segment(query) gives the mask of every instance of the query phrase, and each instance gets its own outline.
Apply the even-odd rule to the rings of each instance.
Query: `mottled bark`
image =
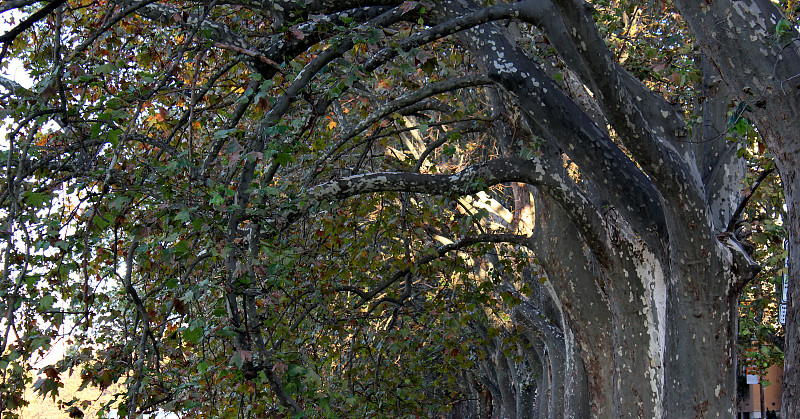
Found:
[[[514,308],[512,316],[519,329],[523,330],[529,341],[535,341],[538,337],[544,345],[543,359],[541,361],[546,367],[543,372],[546,379],[546,386],[539,385],[541,390],[547,389],[546,409],[549,413],[549,417],[558,418],[564,417],[564,412],[569,409],[565,400],[565,376],[567,360],[564,343],[564,336],[560,328],[554,324],[552,320],[544,316],[542,311],[537,310],[528,302],[524,301]],[[560,324],[560,314],[558,320]]]
[[[502,408],[500,418],[517,418],[517,413],[516,409],[517,405],[516,400],[517,395],[515,389],[515,381],[512,375],[512,371],[504,354],[504,349],[501,342],[497,342],[497,346],[491,356],[491,362],[495,371],[495,375],[497,380],[497,384],[501,398],[500,400]]]
[[[783,384],[782,388],[783,392],[781,410],[782,417],[800,417],[800,172],[800,162],[795,152],[792,160],[788,152],[781,161],[781,178],[783,183],[787,205],[789,236],[789,285],[786,322],[784,328],[786,336],[785,340]]]
[[[536,403],[537,409],[537,416],[540,419],[550,418],[550,397],[552,390],[550,383],[550,379],[549,362],[547,361],[544,343],[534,338],[529,337],[529,341],[531,342],[531,346],[535,353],[541,364],[542,371],[539,378]]]
[[[611,324],[611,314],[598,285],[592,268],[592,262],[586,259],[577,232],[557,205],[543,196],[537,196],[536,207],[537,220],[533,237],[541,239],[531,241],[531,248],[541,262],[547,274],[547,283],[551,286],[568,325],[573,332],[582,356],[584,367],[588,375],[590,403],[592,418],[614,417],[612,384],[613,376],[611,360],[612,356],[612,338],[609,328]],[[575,406],[576,411],[583,410]]]
[[[647,174],[647,178],[616,146],[604,131],[599,129],[522,50],[510,42],[500,26],[487,23],[461,34],[480,58],[489,75],[515,98],[537,133],[552,141],[581,167],[582,173],[597,186],[601,202],[612,205],[603,222],[605,237],[599,240],[578,216],[569,219],[581,229],[574,241],[588,240],[592,255],[583,263],[592,268],[589,287],[600,287],[611,312],[611,329],[606,331],[613,340],[613,404],[595,405],[594,415],[613,405],[612,416],[671,417],[731,415],[734,408],[732,379],[735,359],[731,342],[736,332],[732,325],[736,306],[730,292],[734,274],[734,253],[741,257],[741,249],[717,240],[710,200],[720,199],[721,188],[704,184],[681,115],[631,77],[614,62],[581,2],[561,1],[554,4],[540,1],[522,14],[543,27],[548,36],[561,41],[554,44],[565,60],[595,93],[606,117]],[[575,251],[558,254],[559,259],[573,259],[571,266],[557,260],[547,260],[546,267],[562,305],[585,293],[587,288],[576,290],[554,278],[576,276],[557,272],[575,269]],[[444,12],[456,15],[472,6],[452,1],[443,6]],[[537,212],[537,226],[554,210]],[[569,322],[579,336],[588,337],[576,322]],[[576,316],[578,310],[566,307],[565,317]],[[743,266],[741,274],[748,275],[748,266]],[[703,368],[693,368],[695,361],[703,364]],[[537,257],[548,251],[538,248]],[[600,385],[589,385],[596,392]],[[550,17],[555,11],[561,19]]]
[[[536,386],[535,382],[532,378],[527,362],[521,361],[515,361],[510,357],[505,357],[509,367],[513,372],[512,376],[515,383],[515,405],[516,417],[522,419],[533,418],[535,402],[535,392]]]
[[[800,250],[800,184],[798,158],[800,151],[800,61],[800,42],[796,28],[791,27],[784,33],[778,33],[776,27],[783,16],[773,2],[764,0],[698,2],[687,0],[677,0],[675,4],[690,26],[702,51],[711,59],[736,97],[751,107],[749,116],[754,122],[773,155],[781,175],[787,206],[788,218],[785,222],[789,235],[789,300],[786,323],[785,361],[781,417],[800,417],[800,322]]]
[[[530,339],[524,333],[521,337],[523,343],[519,346],[523,357],[527,366],[527,377],[526,381],[522,383],[518,406],[517,410],[520,417],[534,419],[538,418],[538,411],[539,403],[538,396],[544,393],[539,386],[541,378],[544,372],[542,363],[540,358]],[[537,341],[534,336],[533,341]]]
[[[588,376],[585,369],[580,349],[571,330],[567,329],[565,334],[565,338],[567,353],[566,355],[567,363],[565,382],[565,418],[578,419],[591,417],[590,396],[588,382]]]

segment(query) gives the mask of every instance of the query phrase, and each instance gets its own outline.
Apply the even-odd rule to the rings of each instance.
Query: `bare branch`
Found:
[[[756,180],[751,187],[750,191],[743,197],[736,209],[727,225],[726,232],[731,234],[735,229],[737,224],[743,212],[753,195],[761,184],[770,174],[774,172],[775,168],[773,167],[761,172]]]
[[[490,84],[493,82],[487,77],[482,75],[474,74],[441,82],[429,84],[420,89],[382,105],[368,116],[360,121],[354,126],[343,133],[334,145],[330,147],[318,161],[313,171],[309,175],[306,180],[306,184],[310,183],[321,171],[325,163],[332,157],[335,152],[351,139],[378,121],[405,107],[418,102],[430,96],[463,88]]]

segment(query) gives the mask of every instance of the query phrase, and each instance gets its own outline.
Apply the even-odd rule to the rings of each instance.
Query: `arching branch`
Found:
[[[411,273],[411,270],[418,267],[429,263],[434,260],[444,257],[447,253],[460,250],[473,245],[481,243],[510,243],[522,245],[526,245],[529,239],[527,236],[512,234],[481,234],[476,236],[466,237],[457,241],[436,248],[434,252],[426,255],[414,262],[412,266],[398,271],[390,277],[385,280],[368,291],[364,291],[359,288],[350,286],[343,286],[335,288],[335,291],[343,291],[352,292],[358,295],[361,299],[356,308],[371,300],[378,294],[382,292],[393,284]]]

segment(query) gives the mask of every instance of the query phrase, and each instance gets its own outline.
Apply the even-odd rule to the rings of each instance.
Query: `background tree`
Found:
[[[623,2],[535,1],[489,5],[468,1],[414,2],[139,2],[109,1],[10,2],[1,11],[20,8],[23,16],[3,38],[2,58],[20,56],[37,83],[31,90],[2,78],[10,124],[4,156],[4,262],[3,411],[20,405],[31,357],[63,333],[75,341],[77,349],[36,383],[43,395],[57,395],[60,372],[81,365],[84,383],[105,387],[121,379],[126,390],[114,407],[129,416],[157,408],[197,415],[428,416],[447,410],[493,416],[586,417],[725,417],[735,414],[738,298],[758,269],[735,232],[745,167],[728,135],[731,109],[744,109],[776,156],[787,199],[791,249],[797,249],[791,138],[798,93],[796,28],[770,2],[694,4],[639,4]],[[737,43],[710,42],[719,34],[704,19],[726,22]],[[734,63],[753,63],[752,74],[730,71]],[[787,367],[791,378],[793,341],[787,333]],[[752,104],[736,95],[764,90]],[[762,84],[741,87],[743,75]],[[692,52],[694,41],[709,59]]]

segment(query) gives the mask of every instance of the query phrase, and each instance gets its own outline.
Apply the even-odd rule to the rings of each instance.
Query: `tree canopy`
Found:
[[[2,66],[16,58],[36,82],[30,88],[0,75],[6,139],[0,146],[3,257],[0,410],[6,416],[25,404],[23,388],[33,385],[42,396],[57,398],[63,372],[78,370],[85,386],[123,388],[105,408],[129,417],[158,410],[194,417],[733,417],[739,347],[752,362],[775,362],[786,352],[785,415],[800,410],[800,343],[789,325],[786,340],[772,326],[774,287],[788,270],[792,285],[787,324],[798,323],[800,223],[797,166],[800,94],[800,64],[796,1],[637,1],[525,0],[521,2],[434,1],[302,1],[12,0],[0,5],[10,30],[0,37]],[[73,346],[58,364],[34,368],[33,361],[61,338]],[[89,400],[63,400],[65,410],[77,415]]]

